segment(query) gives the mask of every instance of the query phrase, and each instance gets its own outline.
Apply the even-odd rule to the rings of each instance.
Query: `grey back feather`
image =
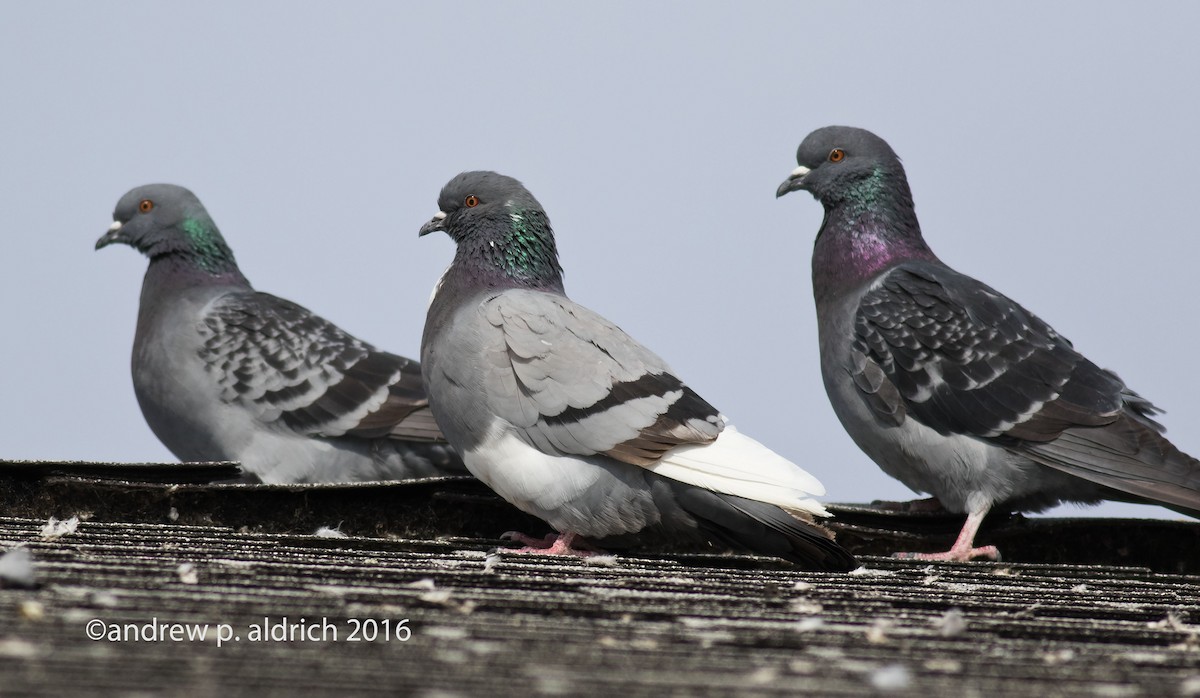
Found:
[[[604,455],[642,466],[654,462],[669,449],[682,443],[706,443],[715,439],[723,427],[715,409],[673,376],[665,362],[607,320],[561,295],[526,289],[513,289],[488,295],[472,310],[481,346],[484,389],[490,412],[512,424],[526,442],[549,454]]]
[[[199,330],[204,343],[200,355],[219,387],[221,400],[247,408],[260,420],[303,435],[331,437],[344,436],[409,436],[397,427],[410,413],[427,408],[416,362],[381,351],[296,304],[270,294],[250,291],[222,295],[204,316]],[[427,419],[415,429],[418,440],[435,440]]]

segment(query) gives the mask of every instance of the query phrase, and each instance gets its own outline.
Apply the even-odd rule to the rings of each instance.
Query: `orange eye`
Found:
[[[465,206],[469,207],[473,207],[477,206],[479,202],[475,195],[468,195],[465,200]]]
[[[830,153],[828,157],[829,161],[835,163],[842,161],[845,157],[845,153],[842,149],[834,148]]]
[[[154,203],[149,199],[145,199],[140,202],[138,206],[139,211],[143,213],[147,213],[151,211],[154,207]]]

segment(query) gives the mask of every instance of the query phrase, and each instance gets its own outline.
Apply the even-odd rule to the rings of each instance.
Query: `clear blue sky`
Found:
[[[171,458],[146,427],[132,393],[128,364],[144,259],[127,247],[92,251],[120,195],[135,185],[164,180],[188,186],[205,202],[255,286],[302,303],[363,338],[397,353],[416,356],[429,292],[453,252],[446,237],[416,238],[446,180],[463,169],[493,169],[522,179],[545,205],[557,232],[569,294],[609,317],[667,359],[685,380],[754,436],[818,474],[835,502],[911,497],[855,448],[830,411],[819,378],[808,261],[821,207],[804,194],[773,199],[804,134],[831,122],[866,127],[887,138],[906,163],[926,237],[942,258],[1022,302],[1160,406],[1173,439],[1187,451],[1200,454],[1200,403],[1195,399],[1200,229],[1195,212],[1200,113],[1200,5],[1193,3],[843,3],[791,2],[458,3],[7,3],[0,21],[0,205],[5,221],[5,273],[0,276],[0,458],[154,461]],[[1102,514],[1163,515],[1155,508],[1105,505]]]

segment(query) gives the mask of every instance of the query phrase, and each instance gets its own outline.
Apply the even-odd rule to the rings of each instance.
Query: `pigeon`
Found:
[[[566,298],[552,227],[542,206],[518,180],[492,172],[468,172],[455,176],[440,192],[438,213],[420,229],[420,236],[443,230],[457,245],[456,255],[434,290],[422,340],[422,367],[433,413],[445,436],[461,455],[468,470],[514,506],[546,521],[560,533],[540,543],[518,534],[506,534],[530,546],[522,551],[586,555],[589,540],[629,536],[650,527],[719,547],[778,556],[812,570],[845,571],[858,567],[855,559],[812,519],[828,513],[812,496],[825,493],[815,477],[728,425],[724,417],[673,374],[665,362],[606,319]]]
[[[148,257],[132,354],[132,375],[135,392],[147,424],[167,448],[183,461],[241,461],[246,478],[268,483],[333,482],[406,479],[446,475],[466,475],[459,458],[443,438],[430,413],[417,362],[375,348],[293,302],[254,289],[238,267],[233,254],[206,209],[191,191],[171,184],[152,184],[130,190],[117,203],[111,228],[96,242],[96,250],[118,242],[132,246]]]
[[[932,554],[898,553],[902,557],[932,560],[1000,559],[995,546],[974,547],[975,534],[990,509],[1040,511],[1062,502],[1093,504],[1106,500],[1157,503],[1190,516],[1200,516],[1200,463],[1171,444],[1155,417],[1161,411],[1127,387],[1117,375],[1092,363],[1043,320],[992,288],[943,264],[923,239],[905,172],[898,157],[885,141],[864,129],[833,126],[815,130],[798,146],[798,166],[777,189],[777,196],[805,189],[824,205],[825,215],[815,241],[812,263],[823,381],[835,413],[856,444],[887,473],[918,492],[930,493],[943,508],[967,515],[961,533],[949,551]]]

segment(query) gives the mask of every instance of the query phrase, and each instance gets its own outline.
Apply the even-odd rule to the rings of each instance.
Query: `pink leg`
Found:
[[[918,553],[900,552],[892,554],[895,558],[929,561],[967,561],[977,558],[986,558],[992,560],[1000,560],[999,550],[994,546],[972,547],[975,536],[987,512],[986,510],[969,513],[962,529],[956,541],[949,551],[942,553]]]
[[[543,539],[537,539],[515,531],[510,531],[501,535],[501,539],[512,540],[522,543],[527,547],[505,551],[515,553],[553,555],[571,555],[579,557],[590,557],[604,552],[594,548],[576,534],[568,532],[559,535],[549,534]]]

